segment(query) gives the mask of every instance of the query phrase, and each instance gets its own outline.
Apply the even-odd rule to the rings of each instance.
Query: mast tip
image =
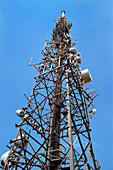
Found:
[[[66,12],[65,11],[64,9],[61,13],[62,15],[62,17],[64,17]]]

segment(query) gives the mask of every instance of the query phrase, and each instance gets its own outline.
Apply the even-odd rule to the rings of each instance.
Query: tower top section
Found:
[[[65,16],[66,11],[65,13],[64,9],[61,13],[61,17],[59,17],[57,23],[56,21],[56,25],[54,29],[53,30],[52,39],[57,45],[58,47],[59,41],[62,41],[62,45],[64,43],[65,44],[67,41],[67,39],[70,45],[71,41],[70,43],[71,40],[70,35],[70,31],[69,30],[71,29],[72,25],[72,23],[69,23],[69,22]],[[64,42],[65,40],[66,42]]]

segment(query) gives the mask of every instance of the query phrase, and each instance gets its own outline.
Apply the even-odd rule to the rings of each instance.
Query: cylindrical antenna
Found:
[[[63,17],[64,17],[66,12],[64,10],[61,12],[62,16]]]

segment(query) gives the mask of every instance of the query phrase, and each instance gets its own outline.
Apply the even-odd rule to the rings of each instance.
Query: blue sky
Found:
[[[1,38],[0,41],[0,102],[0,156],[7,151],[6,144],[8,144],[9,140],[14,138],[17,130],[14,125],[20,122],[20,120],[16,115],[16,109],[26,106],[27,102],[26,99],[22,96],[25,90],[28,98],[32,90],[34,83],[33,77],[34,77],[38,74],[34,68],[28,66],[31,57],[33,57],[33,63],[37,63],[42,59],[41,50],[45,43],[46,39],[50,40],[52,30],[55,26],[54,17],[56,20],[60,17],[62,9],[66,11],[66,16],[69,21],[73,23],[72,34],[78,42],[77,50],[81,53],[82,62],[81,67],[83,69],[88,68],[94,81],[88,85],[92,89],[96,89],[99,94],[94,103],[97,110],[91,121],[92,133],[92,139],[95,153],[97,160],[100,160],[102,166],[102,170],[113,170],[113,145],[112,147],[113,139],[113,127],[112,104],[113,100],[112,96],[113,94],[112,79],[113,73],[112,69],[113,65],[113,11],[113,0],[80,0],[33,0],[0,0],[0,22],[1,26],[0,33]]]

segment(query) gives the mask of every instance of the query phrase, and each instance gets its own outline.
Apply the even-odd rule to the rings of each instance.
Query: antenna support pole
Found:
[[[70,106],[69,91],[69,72],[67,69],[66,73],[67,79],[66,77],[67,89],[67,103],[68,117],[68,133],[69,139],[70,149],[69,153],[70,159],[70,169],[72,170],[76,169],[74,167],[74,159],[73,144],[72,132],[71,119],[71,111]]]

